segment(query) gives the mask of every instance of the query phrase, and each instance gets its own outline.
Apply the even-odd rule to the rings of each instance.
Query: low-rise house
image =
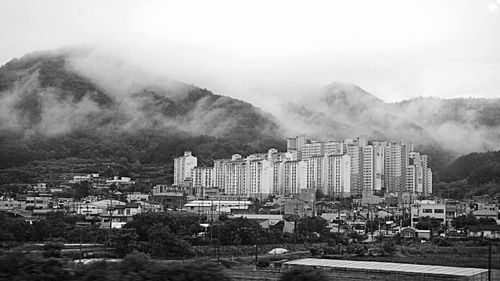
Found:
[[[415,229],[417,237],[421,239],[425,239],[429,240],[431,237],[431,231],[429,230],[423,230]]]
[[[498,225],[477,225],[475,226],[470,226],[469,229],[469,237],[478,237],[496,239],[500,238],[500,226]]]
[[[243,200],[194,200],[189,202],[183,206],[183,210],[187,211],[187,212],[200,214],[211,215],[225,213],[230,213],[237,210],[248,210],[249,206],[251,205],[251,201]]]
[[[160,212],[164,210],[162,204],[158,202],[150,201],[136,201],[131,203],[136,203],[140,204],[142,212],[143,213],[147,213]]]
[[[0,211],[7,211],[18,210],[22,209],[22,205],[21,202],[12,198],[2,198],[4,199],[0,200]]]
[[[402,228],[400,232],[401,237],[404,238],[409,239],[416,238],[417,236],[416,232],[414,228],[406,227],[408,228]]]
[[[260,223],[267,221],[271,224],[276,224],[274,223],[284,220],[283,215],[271,214],[234,214],[227,217],[231,219],[238,218],[245,218],[247,219],[256,221]]]
[[[123,186],[127,186],[131,185],[135,183],[136,182],[132,181],[130,177],[122,177],[114,176],[113,179],[107,180],[106,181],[106,186],[109,187],[113,185],[115,185],[118,187]]]
[[[421,230],[410,227],[406,227],[401,229],[400,232],[401,237],[406,239],[411,238],[427,239],[427,240],[431,238],[431,231],[429,230]]]
[[[182,206],[187,203],[187,197],[185,193],[184,192],[174,191],[166,191],[168,192],[158,193],[153,193],[152,198],[152,200],[162,204],[165,210],[178,210],[182,209]]]
[[[110,206],[106,208],[105,212],[100,214],[101,226],[103,228],[109,228],[120,227],[127,222],[132,220],[133,216],[141,213],[141,208],[139,203],[125,203],[124,205],[120,205]],[[117,224],[114,226],[115,222]]]
[[[267,221],[263,223],[261,223],[261,225],[264,229],[268,229],[272,231],[279,231],[283,233],[294,233],[295,231],[295,224],[294,222],[290,222],[285,220],[281,220],[273,224],[269,223],[271,221]]]
[[[76,214],[90,216],[98,216],[104,213],[106,213],[106,211],[108,207],[112,207],[120,205],[124,205],[127,203],[116,200],[106,199],[105,200],[101,200],[92,202],[77,202],[73,203],[73,207]]]
[[[146,201],[150,200],[150,196],[151,195],[138,192],[134,192],[126,195],[126,199],[128,202],[141,201]]]
[[[69,211],[73,205],[74,203],[74,198],[65,197],[62,197],[58,198],[54,198],[54,208],[60,209],[62,210]]]
[[[36,191],[45,191],[47,187],[48,186],[44,183],[38,183],[35,185],[31,187]]]
[[[52,201],[51,197],[47,196],[29,196],[25,197],[21,197],[17,199],[21,202],[22,209],[30,211],[39,210],[37,211],[53,209],[52,208]]]
[[[480,218],[487,219],[494,219],[495,221],[499,219],[499,213],[497,210],[485,209],[480,209],[472,212],[473,216],[477,219],[482,219]]]
[[[289,200],[284,203],[284,214],[288,216],[309,217],[310,217],[314,215],[314,203],[303,200],[297,199],[291,199],[293,200]]]
[[[430,217],[435,219],[443,224],[446,222],[446,203],[439,203],[435,201],[428,200],[424,200],[420,201],[416,200],[414,204],[412,205],[411,210],[411,225],[414,226],[416,225],[421,217]]]

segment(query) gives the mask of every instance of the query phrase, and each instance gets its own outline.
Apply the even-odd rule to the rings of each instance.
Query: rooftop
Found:
[[[489,271],[486,269],[475,268],[455,267],[443,266],[410,264],[400,263],[379,262],[359,261],[338,260],[328,259],[320,259],[306,258],[287,262],[284,264],[289,265],[316,266],[342,269],[347,270],[384,271],[419,274],[436,275],[458,276],[465,277],[472,276]]]

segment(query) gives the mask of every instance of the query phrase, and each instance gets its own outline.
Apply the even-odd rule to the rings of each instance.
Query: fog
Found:
[[[247,101],[274,115],[285,130],[283,136],[302,133],[325,138],[353,137],[359,135],[412,138],[420,142],[440,143],[461,152],[498,149],[498,122],[483,122],[492,113],[484,110],[484,105],[449,107],[437,98],[409,104],[399,104],[395,102],[421,97],[455,98],[459,97],[500,98],[500,15],[495,0],[389,1],[260,1],[103,1],[49,0],[42,2],[31,0],[9,1],[0,0],[0,65],[36,50],[52,50],[67,46],[82,48],[71,57],[68,68],[94,82],[112,96],[119,108],[104,110],[88,99],[61,102],[57,92],[36,93],[41,101],[39,111],[44,113],[36,130],[55,135],[85,124],[82,119],[98,123],[112,115],[120,121],[106,125],[131,130],[153,125],[183,127],[189,131],[217,135],[234,125],[232,120],[224,119],[225,112],[207,99],[199,100],[185,120],[168,119],[142,107],[155,105],[144,96],[134,96],[138,89],[162,89],[164,95],[181,94],[190,89],[177,81],[209,89],[218,94]],[[381,100],[372,104],[372,99],[358,100],[354,94],[349,101],[363,109],[354,114],[342,104],[328,104],[324,97],[335,93],[328,90],[334,81],[340,81],[339,85],[357,85]],[[3,94],[0,106],[2,127],[24,127],[29,136],[30,116],[21,116],[12,110],[21,95]],[[35,72],[14,90],[25,94],[38,88]],[[460,118],[452,114],[453,110],[461,110]],[[66,118],[66,113],[72,113],[71,118]]]
[[[68,45],[85,45],[104,49],[152,72],[210,89],[221,94],[246,100],[271,112],[272,98],[288,98],[295,88],[302,86],[312,87],[325,85],[337,80],[356,84],[385,101],[398,101],[419,96],[456,97],[498,97],[500,66],[500,11],[491,8],[495,0],[469,1],[465,0],[425,1],[374,1],[366,0],[344,1],[257,1],[231,1],[227,0],[205,1],[103,1],[51,0],[41,2],[33,0],[6,1],[0,2],[0,64],[35,50],[55,49]]]

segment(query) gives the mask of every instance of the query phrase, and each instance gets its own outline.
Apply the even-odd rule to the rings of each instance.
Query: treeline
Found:
[[[84,243],[104,243],[107,239],[106,231],[95,226],[86,228],[81,228],[77,227],[76,222],[84,219],[83,216],[67,216],[61,213],[48,213],[46,219],[35,220],[30,222],[21,217],[14,217],[5,213],[0,213],[0,240],[4,246],[11,244],[15,246],[27,242],[32,242],[55,241],[70,243],[79,243],[81,238]]]
[[[308,218],[297,218],[293,223],[297,225],[297,231],[293,233],[283,233],[283,224],[266,229],[256,222],[244,218],[232,219],[225,219],[223,215],[220,221],[212,223],[206,228],[202,227],[200,223],[207,223],[207,217],[184,213],[156,213],[135,215],[133,220],[120,229],[101,229],[97,226],[87,227],[78,227],[76,223],[80,218],[55,213],[48,214],[47,218],[29,223],[21,218],[14,218],[4,214],[0,214],[0,241],[3,245],[12,247],[28,242],[42,242],[47,241],[67,243],[97,243],[104,244],[113,250],[115,256],[120,257],[136,252],[141,252],[158,259],[181,259],[206,254],[206,251],[197,252],[192,246],[208,246],[215,247],[219,245],[246,246],[274,244],[292,244],[324,242],[334,246],[339,243],[347,244],[351,241],[361,241],[366,238],[353,232],[348,235],[342,235],[330,232],[326,220],[318,217]]]
[[[201,164],[210,164],[213,159],[228,157],[232,154],[237,153],[244,155],[257,152],[261,152],[273,147],[283,150],[285,149],[285,141],[269,137],[264,137],[245,142],[239,136],[233,137],[219,138],[208,136],[192,136],[176,132],[164,134],[148,131],[131,134],[121,134],[104,136],[91,132],[75,132],[67,135],[47,138],[42,137],[25,142],[3,136],[0,140],[0,168],[4,168],[22,165],[29,161],[36,160],[56,160],[74,157],[83,159],[104,158],[116,158],[125,157],[130,163],[139,162],[144,164],[153,163],[169,163],[176,157],[180,156],[186,150],[191,150],[198,157]]]
[[[132,173],[140,171],[142,165],[155,164],[161,164],[166,166],[168,174],[173,174],[173,158],[183,155],[184,150],[191,150],[198,159],[199,166],[212,166],[214,159],[227,158],[236,153],[243,155],[265,151],[273,147],[281,150],[285,149],[285,140],[264,136],[257,139],[243,140],[244,136],[229,137],[193,136],[173,130],[168,133],[162,133],[147,131],[130,134],[123,133],[114,135],[100,135],[95,132],[76,132],[66,135],[46,138],[42,137],[24,141],[19,141],[16,135],[9,136],[7,131],[0,139],[0,169],[9,169],[4,171],[1,176],[2,183],[24,182],[32,177],[26,164],[36,161],[55,161],[75,158],[79,159],[98,160],[107,159],[111,162],[119,163]],[[67,171],[60,172],[72,172],[71,167],[67,167]]]

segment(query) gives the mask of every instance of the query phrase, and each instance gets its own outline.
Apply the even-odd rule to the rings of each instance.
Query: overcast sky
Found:
[[[283,96],[297,88],[339,81],[354,83],[386,101],[396,101],[417,96],[454,97],[458,96],[489,97],[500,97],[500,0],[422,0],[408,1],[398,0],[376,1],[372,0],[326,1],[261,1],[257,0],[241,1],[148,1],[0,0],[0,64],[35,50],[55,49],[67,45],[93,46],[104,49],[126,59],[142,68],[209,89],[217,93],[244,99],[262,106],[265,102],[264,95],[274,94]]]

